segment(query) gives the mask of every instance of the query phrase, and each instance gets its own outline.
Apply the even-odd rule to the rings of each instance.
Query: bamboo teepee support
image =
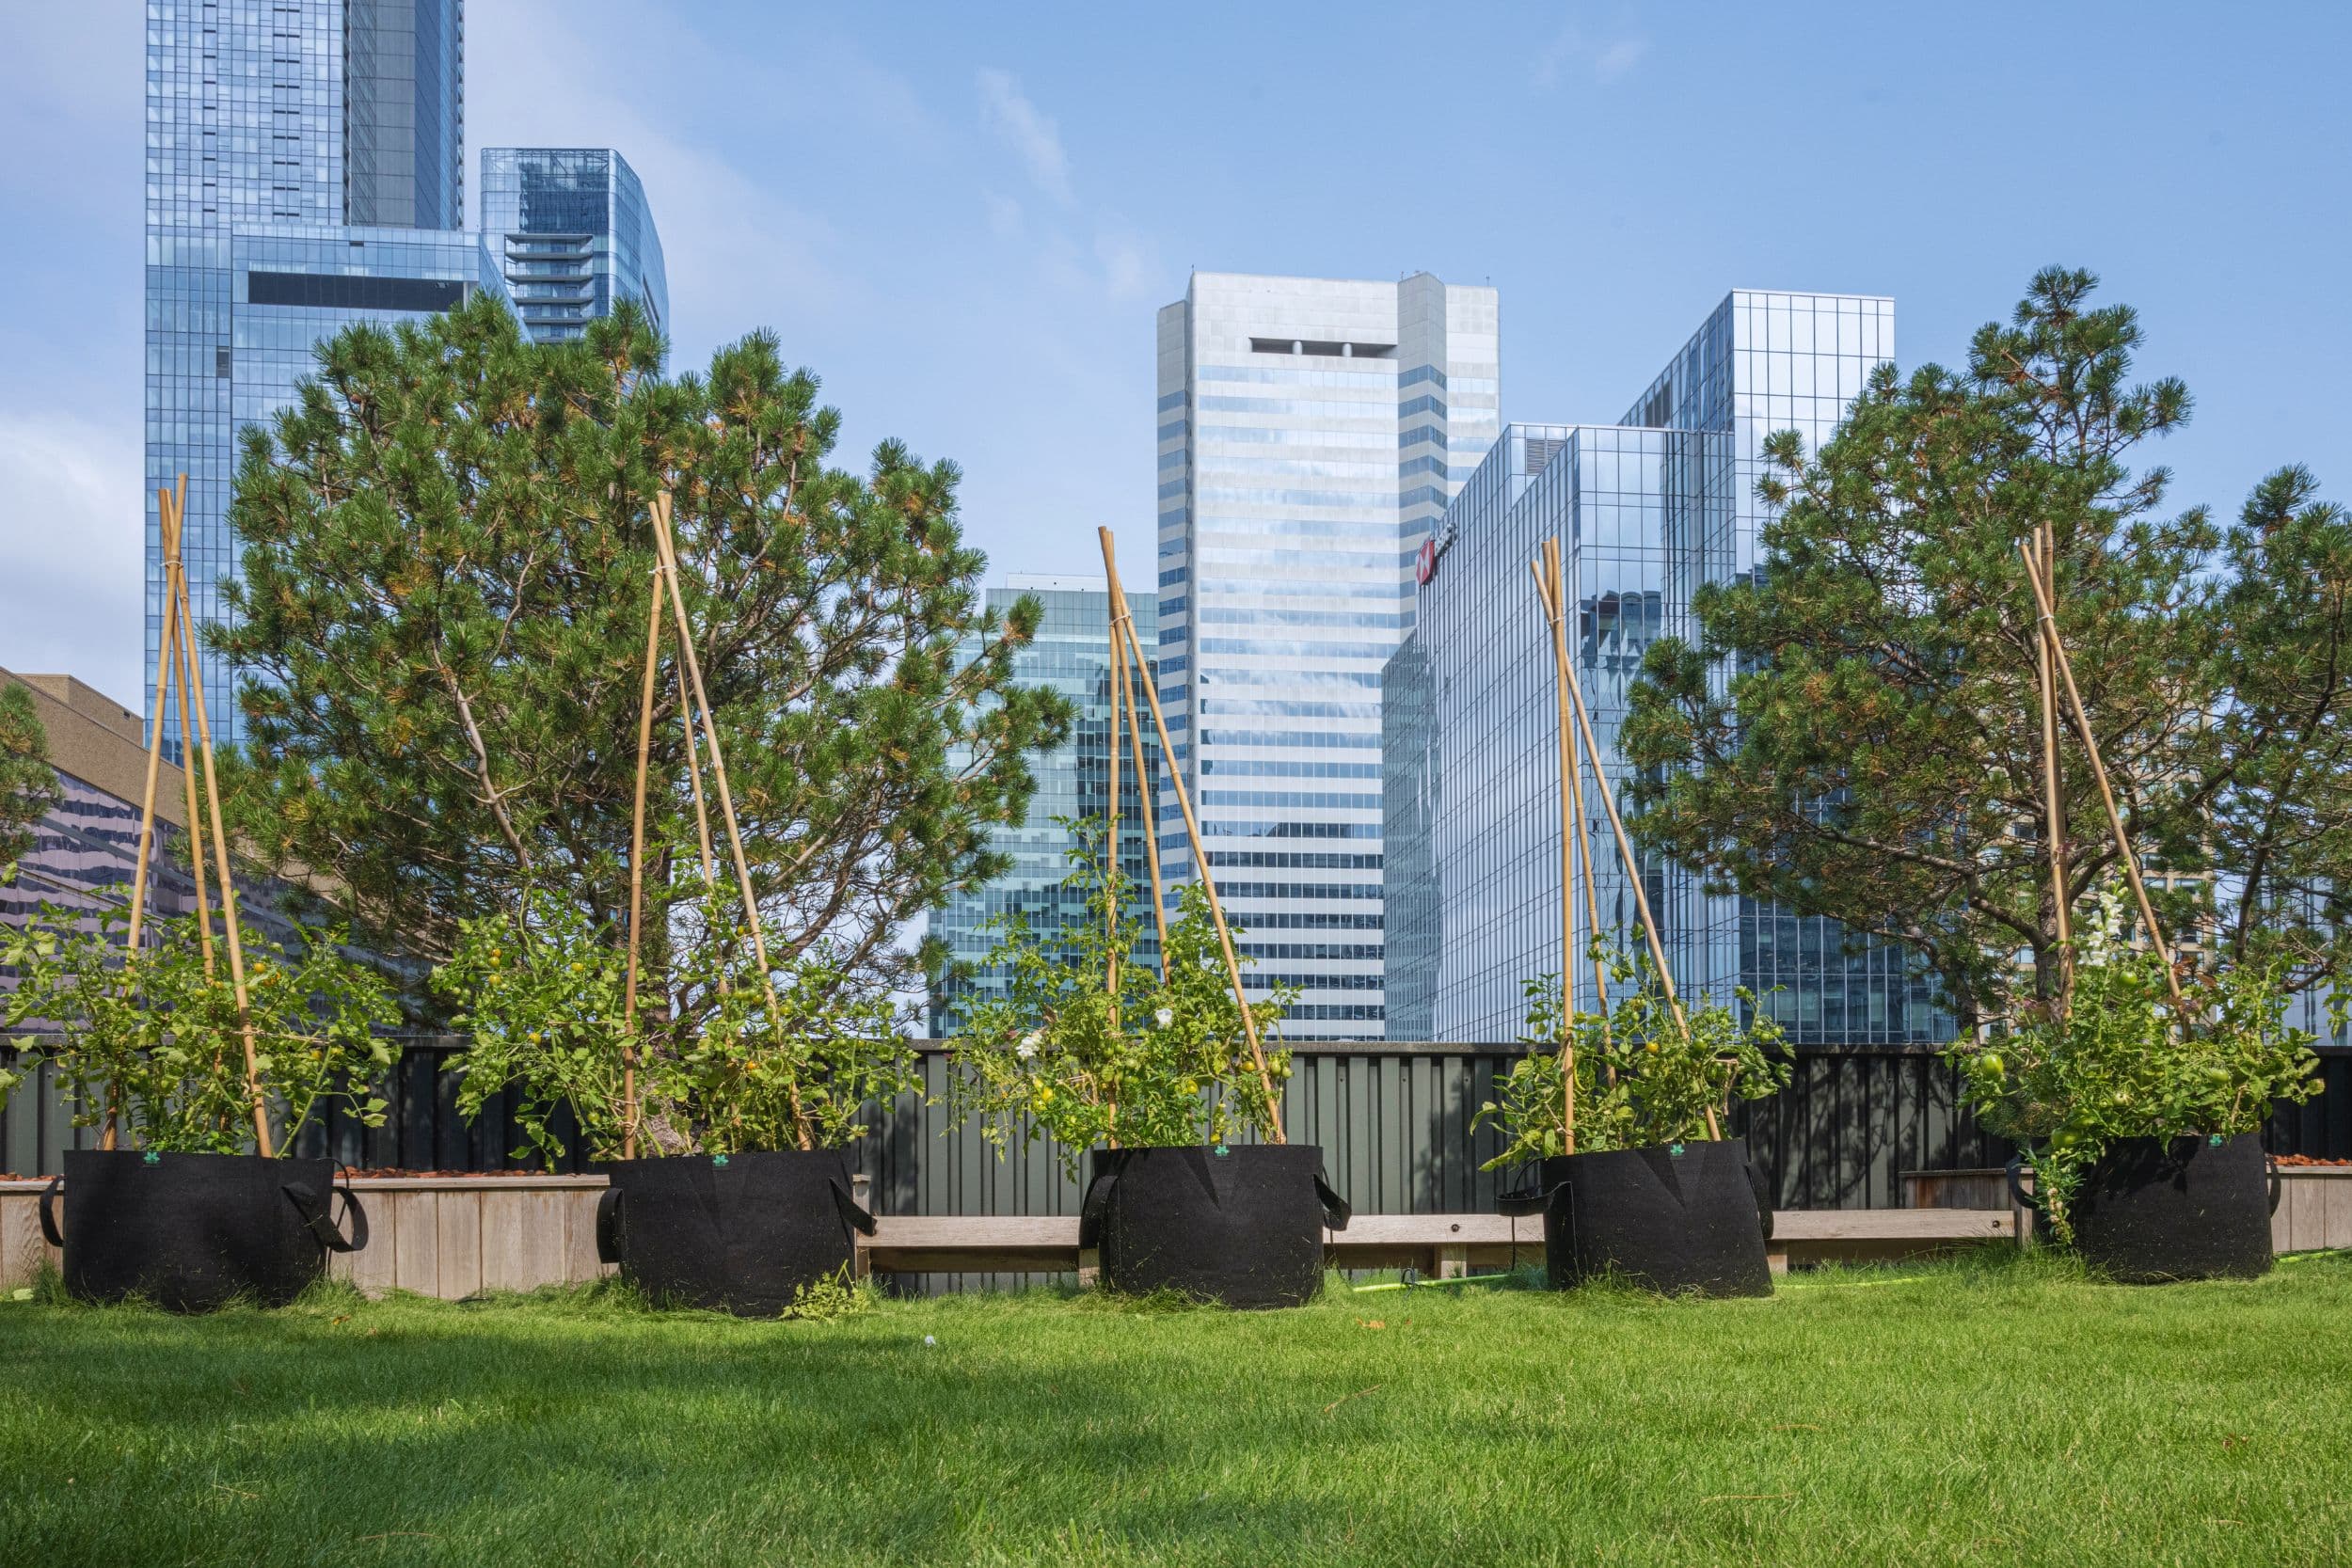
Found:
[[[1688,1020],[1678,997],[1646,895],[1645,886],[1604,770],[1599,750],[1573,664],[1566,666],[1569,698],[1587,759],[1599,788],[1601,803],[1609,820],[1623,870],[1633,894],[1638,917],[1663,993],[1676,1024],[1687,1040],[1691,1033]],[[1720,1121],[1711,1104],[1705,1111],[1709,1139],[1721,1139]]]
[[[1581,783],[1575,758],[1575,739],[1567,694],[1568,670],[1563,613],[1564,588],[1560,577],[1560,561],[1554,541],[1545,542],[1542,565],[1535,570],[1538,594],[1549,626],[1555,673],[1560,804],[1563,1010],[1560,1024],[1561,1069],[1564,1092],[1563,1133],[1565,1154],[1576,1154],[1576,1062],[1573,1035],[1576,1003],[1574,936],[1574,910],[1577,803],[1574,797]],[[1596,1004],[1605,1007],[1605,993]]]
[[[1134,693],[1136,681],[1149,678],[1149,671],[1129,666],[1120,687],[1120,701],[1123,704],[1126,729],[1139,796],[1143,802],[1143,827],[1162,980],[1168,978],[1168,967],[1164,883],[1157,841],[1156,793],[1151,789],[1145,762],[1139,715]],[[1122,602],[1113,606],[1115,636],[1130,618]]]
[[[1118,882],[1121,866],[1120,848],[1123,816],[1120,796],[1120,718],[1123,706],[1119,695],[1125,673],[1125,652],[1116,613],[1109,616],[1109,682],[1112,700],[1108,716],[1107,786],[1104,920],[1106,947],[1106,990],[1111,1031],[1116,1035],[1119,1029]]]
[[[657,563],[650,577],[648,627],[641,696],[630,856],[630,895],[625,982],[623,1059],[623,1158],[635,1159],[638,1116],[636,1033],[643,935],[644,827],[653,707],[664,605],[660,565]]]
[[[2185,1008],[2172,958],[2151,903],[2072,669],[2071,661],[2054,620],[2055,583],[2044,582],[2035,547],[2022,541],[2019,546],[2035,596],[2042,629],[2065,690],[2108,818],[2150,943],[2164,968],[2170,997],[2176,1008]]]
[[[1242,981],[1235,951],[1226,924],[1190,799],[1178,768],[1154,683],[1146,678],[1143,685],[1168,775],[1182,812],[1194,862],[1207,901],[1255,1069],[1267,1102],[1272,1143],[1287,1144],[1279,1101],[1275,1093],[1267,1062]],[[1115,605],[1124,604],[1123,590],[1116,568],[1114,541],[1110,529],[1102,526],[1097,530],[1106,570],[1107,588]],[[1130,651],[1139,670],[1149,669],[1131,619],[1120,617]]]
[[[774,986],[755,895],[741,841],[739,818],[683,597],[671,524],[673,505],[669,491],[658,494],[652,511],[656,540],[684,666],[688,673],[695,707],[699,710],[723,822],[772,1027],[782,1048],[784,1030],[781,1006]],[[799,1148],[807,1149],[815,1146],[803,1111],[796,1075],[787,1077],[787,1090]]]
[[[174,670],[179,601],[173,589],[172,565],[179,557],[172,491],[160,488],[156,491],[161,549],[166,567],[166,598],[163,637],[157,652],[154,687],[126,946],[126,962],[137,954],[143,939],[151,858],[154,841],[155,808],[163,744],[163,731]],[[118,1147],[121,1111],[119,1088],[110,1087],[100,1142],[102,1150],[112,1150]],[[192,838],[198,829],[193,817],[187,826]],[[187,736],[183,726],[182,737],[184,756]]]
[[[213,740],[210,733],[200,664],[194,643],[192,608],[180,546],[183,523],[185,479],[182,475],[170,499],[167,578],[175,600],[187,677],[187,694],[197,723],[214,863],[225,923],[225,934],[243,1050],[243,1056],[258,1153],[266,1159],[274,1154],[264,1093],[259,1073],[257,1043],[242,946],[241,925],[221,809]]]
[[[2038,680],[2041,708],[2046,855],[2050,865],[2055,927],[2059,950],[2058,1006],[2062,1014],[2071,1002],[2074,961],[2058,748],[2061,734],[2051,629],[2038,621],[2036,641]],[[2044,523],[2035,529],[2035,544],[2042,580],[2055,583],[2055,531]]]

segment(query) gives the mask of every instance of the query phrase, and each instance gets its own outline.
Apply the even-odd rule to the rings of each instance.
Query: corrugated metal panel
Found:
[[[1284,1103],[1294,1142],[1319,1144],[1332,1182],[1363,1212],[1484,1212],[1511,1176],[1478,1168],[1500,1148],[1500,1134],[1470,1125],[1515,1048],[1364,1044],[1321,1046],[1298,1052]],[[1729,1128],[1747,1137],[1783,1208],[1892,1207],[1901,1203],[1900,1172],[1999,1165],[2010,1151],[1958,1109],[1956,1073],[1930,1053],[1866,1050],[1801,1051],[1790,1088],[1768,1101],[1735,1106]],[[872,1113],[854,1158],[886,1213],[1065,1214],[1076,1212],[1082,1196],[1043,1140],[997,1151],[974,1127],[951,1125],[945,1103],[949,1063],[940,1048],[926,1047],[921,1063],[928,1101],[912,1094]],[[382,1129],[362,1129],[341,1115],[303,1132],[299,1148],[358,1166],[452,1170],[522,1169],[505,1096],[471,1125],[456,1114],[456,1079],[440,1069],[460,1041],[413,1042],[387,1085],[391,1113]],[[0,1171],[26,1175],[57,1170],[66,1148],[94,1146],[95,1132],[72,1128],[48,1067],[0,1113]],[[2352,1159],[2352,1051],[2323,1054],[2324,1095],[2273,1117],[2268,1141],[2276,1152]],[[576,1147],[564,1165],[585,1168]]]

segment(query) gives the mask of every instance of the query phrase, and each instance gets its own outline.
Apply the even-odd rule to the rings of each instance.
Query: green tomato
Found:
[[[1978,1059],[1980,1070],[1986,1075],[1996,1078],[2004,1075],[2006,1069],[2004,1058],[1997,1053],[1986,1053]]]

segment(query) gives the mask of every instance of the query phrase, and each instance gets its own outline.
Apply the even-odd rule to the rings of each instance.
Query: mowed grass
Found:
[[[1106,1563],[2344,1563],[2352,1558],[2352,1257],[2288,1260],[2265,1281],[2134,1290],[2086,1280],[2060,1261],[1986,1259],[1792,1278],[1772,1301],[1707,1303],[1481,1286],[1327,1295],[1295,1312],[1155,1310],[1052,1293],[883,1303],[851,1319],[810,1324],[650,1313],[608,1291],[461,1305],[325,1292],[293,1309],[181,1320],[144,1310],[0,1303],[0,1561],[10,1563],[656,1564]]]

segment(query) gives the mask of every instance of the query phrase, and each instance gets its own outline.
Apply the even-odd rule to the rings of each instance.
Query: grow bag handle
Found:
[[[1762,1237],[1769,1242],[1772,1238],[1774,1229],[1774,1209],[1763,1177],[1753,1162],[1746,1162],[1742,1167],[1756,1202]]]
[[[1323,1211],[1325,1222],[1328,1228],[1335,1230],[1345,1230],[1352,1216],[1351,1205],[1327,1181],[1319,1169],[1312,1181]]]
[[[1548,1188],[1540,1183],[1497,1195],[1496,1200],[1498,1211],[1502,1215],[1519,1217],[1542,1214],[1554,1195],[1566,1189],[1569,1184],[1565,1180]]]
[[[328,1252],[351,1253],[366,1246],[369,1236],[369,1224],[364,1208],[348,1184],[331,1188],[325,1200],[306,1182],[294,1181],[281,1184],[281,1190],[294,1205],[308,1229]],[[332,1197],[338,1194],[343,1198],[350,1229],[348,1239],[338,1227],[330,1215]]]
[[[870,1237],[876,1233],[877,1226],[873,1215],[855,1202],[850,1193],[838,1179],[828,1178],[828,1184],[837,1212],[844,1225],[863,1235]]]
[[[62,1248],[64,1242],[56,1222],[55,1201],[62,1190],[64,1179],[62,1175],[56,1175],[40,1194],[38,1208],[40,1227],[47,1244]]]
[[[2282,1196],[2282,1171],[2276,1155],[2265,1151],[2265,1157],[2268,1188],[2267,1196],[2267,1212],[2274,1216]]]
[[[2038,1192],[2030,1194],[2026,1191],[2023,1184],[2024,1159],[2022,1155],[2013,1155],[2007,1164],[2005,1171],[2010,1197],[2014,1206],[2037,1212],[2043,1212]]]
[[[1118,1176],[1117,1161],[1113,1161],[1090,1180],[1083,1198],[1080,1218],[1079,1245],[1083,1250],[1098,1245],[1101,1228]]]
[[[621,1260],[620,1233],[620,1214],[624,1191],[617,1185],[610,1185],[599,1196],[596,1207],[595,1229],[597,1258],[600,1263],[618,1264]]]

